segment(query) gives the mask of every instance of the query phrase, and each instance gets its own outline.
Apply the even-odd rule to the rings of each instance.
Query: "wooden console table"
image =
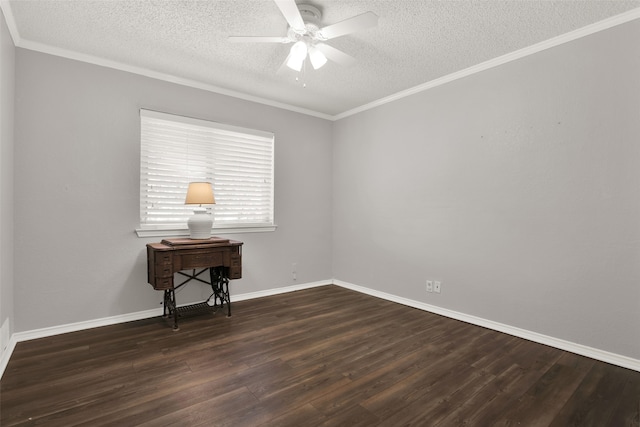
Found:
[[[195,240],[186,238],[174,239],[166,239],[159,243],[147,244],[148,281],[154,289],[164,291],[163,316],[173,316],[173,329],[178,330],[178,316],[180,312],[211,308],[217,309],[227,305],[228,316],[231,316],[231,306],[229,290],[229,280],[242,278],[242,242],[215,237],[209,239]],[[199,281],[212,286],[212,294],[206,301],[196,304],[178,307],[175,298],[175,290],[194,280]],[[187,278],[179,284],[174,285],[174,276],[175,272]],[[209,281],[199,277],[208,270]],[[212,297],[214,302],[213,308],[208,303]]]

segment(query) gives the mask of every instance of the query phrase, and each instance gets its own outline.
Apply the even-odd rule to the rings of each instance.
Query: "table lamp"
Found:
[[[196,204],[200,206],[194,208],[194,215],[189,218],[188,223],[191,239],[210,239],[211,233],[213,222],[212,216],[207,213],[206,208],[202,207],[203,204],[216,204],[211,183],[205,182],[191,182],[188,187],[185,204]]]

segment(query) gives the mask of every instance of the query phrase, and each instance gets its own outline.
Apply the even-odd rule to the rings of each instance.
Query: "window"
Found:
[[[214,217],[214,231],[270,231],[275,229],[273,211],[274,137],[272,133],[236,127],[213,122],[140,109],[141,126],[140,205],[140,228],[136,230],[139,236],[161,236],[187,234],[187,220],[193,213],[193,207],[184,204],[188,182],[205,181],[212,182],[216,204],[206,208]]]

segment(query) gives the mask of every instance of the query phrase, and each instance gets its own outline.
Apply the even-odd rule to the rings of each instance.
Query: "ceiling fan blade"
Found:
[[[291,28],[298,32],[303,32],[305,29],[305,25],[301,15],[295,2],[295,0],[274,0],[276,4],[285,18],[289,24]]]
[[[350,66],[355,64],[356,60],[351,56],[329,45],[322,43],[315,44],[315,48],[319,50],[329,59],[341,65],[346,66]]]
[[[325,27],[319,30],[322,38],[326,40],[342,36],[351,33],[376,26],[378,22],[378,16],[372,12],[367,12],[362,14]]]
[[[274,36],[273,37],[269,36],[264,37],[260,36],[229,36],[228,39],[231,42],[250,43],[254,42],[261,43],[289,43],[292,41],[288,37]]]

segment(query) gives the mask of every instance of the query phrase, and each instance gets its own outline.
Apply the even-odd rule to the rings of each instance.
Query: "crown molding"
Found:
[[[23,40],[16,46],[21,48],[100,66],[131,73],[147,77],[166,82],[202,90],[243,100],[265,105],[327,120],[332,120],[332,116],[319,112],[244,93],[197,81],[151,70],[146,68],[134,66],[127,64],[81,53],[71,51],[27,40]]]
[[[352,109],[336,115],[332,115],[267,99],[189,79],[183,78],[90,55],[83,54],[23,39],[20,37],[11,8],[9,0],[0,0],[0,8],[4,14],[7,25],[15,46],[26,49],[89,63],[194,88],[282,109],[331,121],[336,121],[392,102],[451,82],[522,58],[542,51],[640,18],[640,7],[536,44],[501,56],[396,93]]]
[[[444,76],[414,87],[333,116],[332,120],[336,121],[380,106],[454,81],[537,53],[593,34],[640,18],[640,7],[578,29],[527,47],[501,56]]]
[[[332,120],[333,116],[323,113],[252,95],[193,80],[172,75],[107,59],[100,57],[72,51],[45,44],[23,39],[18,32],[14,17],[8,0],[0,0],[0,8],[4,14],[7,25],[15,46],[23,49],[35,51],[56,56],[140,75],[158,80],[207,91],[265,105],[327,120]]]
[[[0,10],[4,16],[5,21],[7,25],[9,32],[15,46],[18,46],[21,41],[19,33],[16,26],[15,21],[10,4],[8,0],[0,0]]]

